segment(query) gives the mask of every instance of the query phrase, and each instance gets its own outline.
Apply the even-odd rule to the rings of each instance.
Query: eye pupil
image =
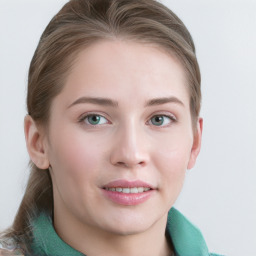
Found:
[[[100,121],[100,116],[94,115],[93,116],[89,116],[88,119],[89,123],[94,125],[99,123]]]
[[[164,120],[163,116],[156,116],[152,118],[152,124],[157,125],[158,126],[163,124]]]

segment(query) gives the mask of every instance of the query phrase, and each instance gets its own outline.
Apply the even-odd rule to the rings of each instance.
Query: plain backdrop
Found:
[[[252,0],[168,0],[162,1],[180,17],[188,28],[194,39],[202,75],[202,82],[203,102],[201,115],[204,119],[203,143],[201,153],[195,168],[187,172],[187,176],[183,190],[175,206],[201,229],[210,250],[232,256],[256,256],[256,119],[256,1]],[[27,163],[29,159],[26,150],[23,129],[23,118],[26,113],[25,102],[27,75],[30,61],[41,34],[52,17],[66,1],[62,0],[0,0],[0,175],[0,230],[8,227],[12,222],[24,191],[28,175]]]

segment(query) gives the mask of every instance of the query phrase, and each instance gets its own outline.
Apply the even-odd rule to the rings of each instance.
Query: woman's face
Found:
[[[188,95],[184,71],[181,65],[175,58],[156,47],[128,41],[114,40],[99,42],[82,51],[79,55],[69,75],[63,90],[53,101],[46,144],[46,152],[52,168],[51,173],[54,191],[54,203],[55,225],[61,222],[65,216],[66,223],[88,227],[92,230],[100,230],[120,234],[131,234],[145,231],[154,224],[166,217],[168,210],[172,207],[182,188],[186,170],[193,166],[200,147],[200,130],[195,141],[193,135]]]

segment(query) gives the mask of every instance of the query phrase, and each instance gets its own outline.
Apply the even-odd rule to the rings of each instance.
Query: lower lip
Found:
[[[109,199],[115,203],[122,205],[126,205],[129,206],[141,204],[148,200],[153,194],[154,190],[150,190],[145,192],[139,193],[125,193],[113,191],[111,191],[103,189],[103,194]]]

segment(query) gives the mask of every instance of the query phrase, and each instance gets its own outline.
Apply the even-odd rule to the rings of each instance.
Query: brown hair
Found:
[[[200,72],[196,57],[194,44],[190,34],[180,19],[168,8],[154,0],[71,0],[55,15],[46,28],[41,37],[31,62],[28,79],[27,104],[28,114],[39,124],[47,127],[52,99],[61,92],[66,77],[78,53],[87,46],[99,40],[118,38],[139,41],[137,42],[154,44],[176,55],[182,64],[186,73],[190,98],[190,107],[193,124],[195,124],[199,114],[201,97],[200,82]],[[48,170],[41,170],[30,161],[31,172],[25,193],[12,227],[6,235],[14,237],[19,243],[27,239],[27,235],[30,228],[30,220],[41,211],[47,211],[52,215],[53,207],[53,195],[51,178]]]

